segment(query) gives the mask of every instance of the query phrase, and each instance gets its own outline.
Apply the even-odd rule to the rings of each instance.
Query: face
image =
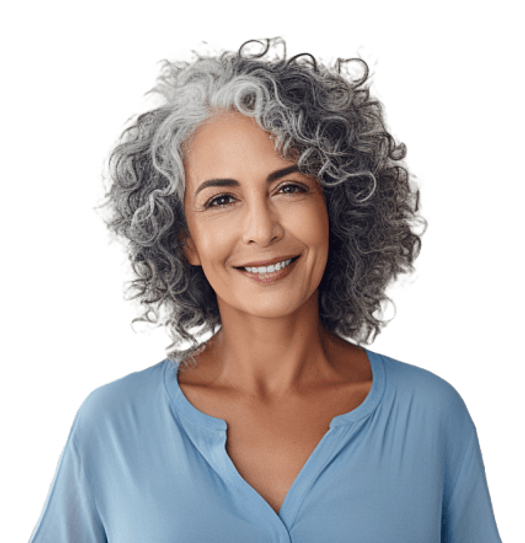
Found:
[[[283,159],[275,150],[269,134],[260,128],[254,120],[237,113],[227,113],[214,118],[210,123],[199,126],[188,146],[185,161],[186,186],[184,206],[190,237],[185,240],[184,252],[190,264],[202,266],[203,271],[216,294],[221,314],[230,309],[248,314],[267,318],[284,316],[293,312],[316,292],[323,275],[328,257],[329,221],[323,190],[317,180],[299,173],[294,162]],[[256,281],[237,268],[246,264],[291,255],[300,257],[284,270],[278,280],[267,282]],[[202,188],[205,182],[221,180],[223,186],[209,186]]]

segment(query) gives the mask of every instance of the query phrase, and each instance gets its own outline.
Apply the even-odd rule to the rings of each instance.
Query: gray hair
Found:
[[[420,252],[422,235],[426,229],[427,221],[418,215],[419,193],[402,161],[407,153],[403,143],[397,144],[385,128],[382,103],[370,96],[368,85],[368,67],[362,59],[338,60],[333,67],[322,65],[310,54],[297,55],[287,61],[284,41],[278,38],[260,42],[264,50],[257,54],[247,54],[246,50],[253,42],[245,42],[237,52],[225,52],[218,56],[198,56],[191,62],[164,62],[156,85],[150,92],[163,97],[163,105],[135,117],[110,155],[108,167],[111,184],[104,203],[111,215],[106,223],[110,232],[126,241],[130,262],[136,278],[130,282],[129,290],[146,308],[144,314],[131,322],[142,321],[165,326],[173,341],[168,347],[168,359],[184,365],[205,347],[189,329],[201,327],[201,334],[215,333],[221,322],[216,296],[200,267],[191,266],[183,254],[181,233],[189,234],[184,212],[185,175],[184,156],[195,130],[219,113],[232,111],[254,118],[260,127],[274,136],[276,151],[297,163],[302,173],[316,176],[324,190],[330,221],[330,245],[327,265],[319,287],[319,317],[324,328],[359,343],[373,341],[386,322],[373,313],[381,312],[381,303],[392,301],[384,292],[400,273],[414,272],[413,262]],[[345,72],[345,66],[353,61],[363,69],[362,77],[355,79]],[[283,54],[273,59],[263,58],[281,45]],[[413,227],[418,224],[424,225],[423,233],[416,234]],[[192,343],[189,349],[180,349],[183,340]]]

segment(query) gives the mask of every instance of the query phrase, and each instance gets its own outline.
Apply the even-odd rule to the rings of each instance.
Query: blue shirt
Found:
[[[495,520],[476,428],[460,395],[448,382],[427,370],[366,350],[373,374],[372,387],[364,402],[352,411],[333,418],[329,428],[297,476],[277,514],[261,495],[242,478],[225,450],[227,425],[224,420],[205,414],[192,405],[180,389],[177,378],[178,364],[166,360],[93,390],[80,406],[63,450],[44,506],[29,543],[446,543],[501,543]]]

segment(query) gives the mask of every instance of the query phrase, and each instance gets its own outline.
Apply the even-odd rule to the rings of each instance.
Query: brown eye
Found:
[[[221,208],[227,207],[230,203],[223,204],[219,204],[215,205],[215,202],[219,202],[224,199],[229,198],[235,198],[232,194],[228,193],[224,193],[216,196],[207,201],[204,206],[206,210],[207,209],[212,207]],[[309,190],[301,185],[293,183],[289,183],[280,187],[279,192],[286,188],[290,187],[298,189],[298,191],[285,191],[284,194],[292,196],[300,192],[306,192]]]

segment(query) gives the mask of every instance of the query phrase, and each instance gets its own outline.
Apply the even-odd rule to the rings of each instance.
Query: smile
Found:
[[[251,279],[257,282],[262,283],[272,283],[283,279],[289,275],[293,270],[299,257],[299,256],[291,260],[291,262],[283,268],[276,270],[272,272],[261,273],[257,272],[250,272],[243,268],[237,268],[242,274]]]

